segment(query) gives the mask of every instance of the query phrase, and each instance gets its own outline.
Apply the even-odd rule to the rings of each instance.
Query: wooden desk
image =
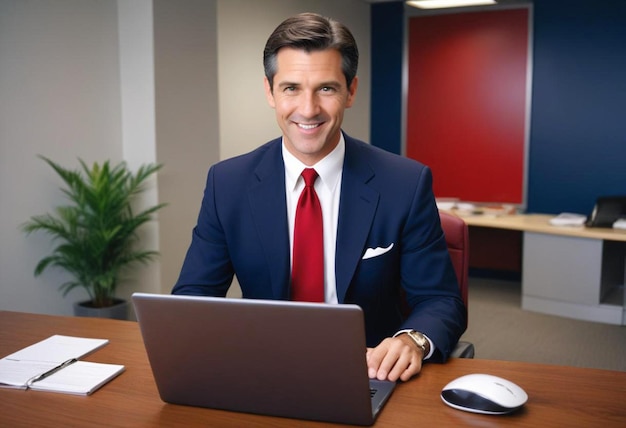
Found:
[[[522,232],[522,308],[539,312],[590,321],[621,325],[626,325],[626,313],[624,284],[626,273],[626,230],[598,228],[551,226],[548,221],[555,216],[535,214],[526,215],[521,214],[496,217],[484,215],[472,216],[461,216],[471,228],[489,228]],[[470,249],[473,245],[481,245],[470,241]]]
[[[549,224],[549,220],[556,216],[552,215],[539,214],[517,214],[513,215],[494,216],[484,215],[475,215],[461,216],[469,226],[475,226],[540,233],[563,236],[594,239],[626,242],[626,230],[613,229],[609,228],[594,228],[566,226],[553,226]]]
[[[626,426],[626,372],[620,372],[500,361],[455,359],[444,365],[427,364],[419,377],[398,386],[376,422],[376,427],[461,426],[497,427],[505,424],[509,426],[557,427]],[[160,400],[151,372],[137,323],[128,321],[51,316],[0,311],[0,356],[6,355],[54,334],[107,338],[110,344],[88,356],[87,360],[126,365],[126,371],[89,397],[34,391],[0,389],[0,426],[15,427],[57,426],[62,427],[155,427],[182,426],[257,427],[312,427],[337,425],[166,404]],[[510,379],[524,388],[529,395],[529,401],[521,411],[507,416],[493,416],[473,414],[452,409],[441,402],[439,394],[442,387],[456,377],[475,372],[487,373]]]

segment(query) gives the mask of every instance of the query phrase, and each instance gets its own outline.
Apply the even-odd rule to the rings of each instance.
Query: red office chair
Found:
[[[463,219],[454,215],[444,211],[440,211],[439,214],[442,228],[444,232],[448,249],[456,275],[458,280],[462,298],[466,306],[468,306],[468,281],[469,259],[469,238],[468,227]]]
[[[439,212],[442,227],[445,237],[451,259],[458,281],[462,298],[467,309],[468,306],[468,282],[469,260],[469,236],[468,227],[464,220],[452,214],[442,211]],[[471,342],[459,341],[452,353],[450,357],[463,358],[473,358],[476,350]],[[408,305],[405,298],[404,289],[401,290],[402,302],[402,309],[404,314],[408,316],[409,310]]]
[[[464,220],[454,215],[444,211],[439,211],[442,228],[444,232],[448,249],[458,281],[462,298],[467,309],[468,306],[468,282],[469,260],[469,236],[468,227]],[[460,340],[451,355],[452,357],[465,358],[473,358],[475,351],[474,344]]]

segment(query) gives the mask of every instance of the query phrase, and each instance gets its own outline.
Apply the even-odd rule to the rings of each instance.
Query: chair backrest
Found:
[[[462,298],[467,309],[468,307],[468,282],[469,260],[469,234],[468,227],[463,219],[445,211],[439,211],[440,217],[441,225],[444,232],[446,241],[453,266],[457,277]],[[450,357],[465,358],[474,358],[475,352],[475,348],[472,343],[465,341],[459,341],[452,352]]]
[[[457,277],[462,297],[467,308],[468,305],[468,283],[469,261],[469,236],[468,227],[462,218],[444,211],[439,212],[441,221],[441,225],[444,232],[448,249]]]
[[[469,234],[468,227],[462,218],[444,211],[439,211],[441,225],[445,236],[446,242],[451,259],[457,278],[462,298],[467,309],[468,306],[468,283],[469,261]],[[400,292],[401,298],[401,309],[404,316],[408,316],[410,312],[406,297],[405,291],[401,288]]]

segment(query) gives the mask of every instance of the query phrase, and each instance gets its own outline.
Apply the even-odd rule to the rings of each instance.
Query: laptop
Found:
[[[316,303],[133,293],[132,300],[153,374],[161,399],[169,403],[302,419],[370,426],[396,386],[394,382],[370,380],[367,374],[364,322],[362,310],[356,305],[332,305]]]

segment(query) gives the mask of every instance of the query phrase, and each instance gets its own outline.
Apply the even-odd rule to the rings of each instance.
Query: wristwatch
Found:
[[[423,352],[423,359],[427,356],[430,350],[430,344],[427,338],[421,333],[414,330],[412,330],[405,332]]]

